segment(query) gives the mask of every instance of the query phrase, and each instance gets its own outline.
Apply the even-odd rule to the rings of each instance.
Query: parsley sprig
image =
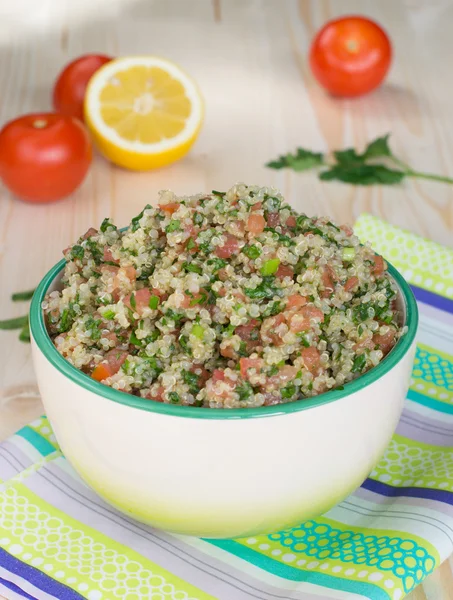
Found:
[[[389,133],[370,142],[362,153],[358,153],[355,148],[333,151],[334,162],[327,161],[325,155],[301,148],[297,148],[295,153],[289,153],[267,163],[267,167],[274,169],[290,168],[298,172],[316,168],[320,169],[319,178],[324,181],[330,181],[335,180],[356,185],[393,185],[401,183],[405,178],[411,177],[436,181],[453,184],[453,178],[414,170],[408,165],[394,155],[389,145]],[[385,162],[375,162],[380,159],[385,159]]]

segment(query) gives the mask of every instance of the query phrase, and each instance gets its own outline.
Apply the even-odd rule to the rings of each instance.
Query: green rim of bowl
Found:
[[[50,363],[62,374],[79,386],[93,393],[123,405],[142,410],[177,417],[221,420],[259,418],[288,414],[313,408],[339,400],[368,386],[386,374],[401,361],[412,345],[416,334],[418,323],[418,308],[413,294],[408,284],[397,270],[389,263],[388,270],[400,290],[405,306],[407,331],[400,339],[392,351],[376,366],[357,379],[345,384],[344,388],[330,391],[315,397],[278,405],[263,407],[231,409],[217,409],[174,405],[147,400],[103,385],[77,369],[61,356],[53,344],[46,330],[41,304],[50,286],[67,263],[63,258],[47,273],[38,286],[33,296],[30,311],[30,326],[32,335],[37,346]]]

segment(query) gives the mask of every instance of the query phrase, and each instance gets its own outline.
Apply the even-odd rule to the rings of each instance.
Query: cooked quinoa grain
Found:
[[[171,191],[161,192],[157,207],[146,206],[125,231],[119,231],[109,219],[104,220],[99,230],[91,229],[64,253],[67,260],[59,291],[49,292],[43,304],[48,331],[58,351],[74,366],[110,387],[158,402],[216,408],[254,407],[277,404],[315,396],[351,381],[379,363],[403,333],[395,306],[396,289],[386,272],[386,262],[368,246],[362,246],[348,226],[337,226],[325,218],[312,218],[295,212],[275,189],[238,184],[226,192],[177,198]]]

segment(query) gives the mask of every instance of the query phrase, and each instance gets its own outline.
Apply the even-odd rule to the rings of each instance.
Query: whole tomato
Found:
[[[350,97],[364,94],[369,92],[380,85],[387,73],[391,64],[392,52],[391,42],[383,29],[375,22],[367,18],[356,16],[349,16],[330,21],[319,31],[312,42],[309,59],[312,72],[319,83],[333,95]]]
[[[81,56],[68,64],[59,75],[56,81],[53,92],[53,104],[56,112],[76,117],[83,121],[83,106],[86,88],[91,77],[99,68],[113,58],[105,55],[93,55]]]
[[[49,202],[58,200],[72,193],[81,183],[85,177],[92,159],[92,148],[90,139],[84,125],[75,118],[51,113],[25,115],[7,123],[0,132],[0,176],[5,186],[18,197],[34,203]]]

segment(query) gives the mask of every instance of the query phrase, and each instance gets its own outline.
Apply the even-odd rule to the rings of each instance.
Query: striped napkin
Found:
[[[149,528],[124,516],[106,504],[85,485],[64,458],[45,416],[30,424],[0,446],[0,593],[9,599],[108,600],[256,600],[338,600],[344,599],[401,600],[453,551],[453,252],[389,225],[366,214],[356,223],[356,232],[399,268],[411,283],[419,304],[422,321],[410,390],[400,424],[383,459],[358,490],[322,517],[274,534],[234,540],[207,540],[173,535]]]

